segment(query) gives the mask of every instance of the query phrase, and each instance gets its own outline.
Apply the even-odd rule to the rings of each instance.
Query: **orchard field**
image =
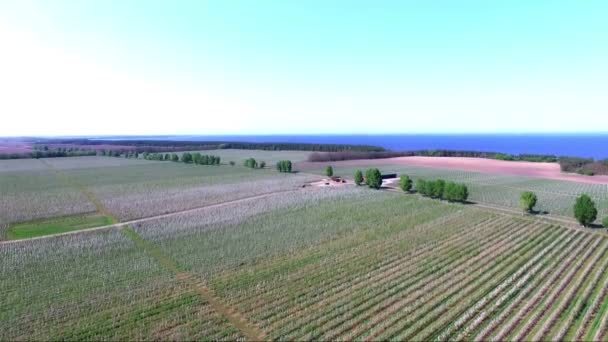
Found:
[[[377,166],[383,173],[393,173],[409,175],[414,180],[419,178],[430,179],[441,179],[465,183],[469,187],[471,200],[476,202],[514,208],[518,208],[520,195],[525,191],[534,191],[538,197],[537,209],[555,215],[572,217],[575,198],[584,193],[588,194],[596,203],[600,218],[608,215],[608,184],[591,184],[518,176],[487,174],[475,172],[412,166],[394,165],[388,164]],[[357,169],[365,170],[369,166],[359,167],[334,167],[334,173],[351,179]],[[320,175],[324,175],[324,169],[315,169],[306,172]]]
[[[29,340],[608,340],[608,239],[602,232],[562,226],[542,220],[477,207],[352,186],[336,187],[301,187],[322,177],[303,173],[281,174],[271,169],[251,169],[238,165],[198,166],[179,163],[98,157],[0,161],[1,217],[6,231],[19,222],[103,214],[114,222],[145,218],[132,224],[42,238],[0,242],[0,341]],[[485,186],[505,186],[501,177],[455,173],[452,178],[429,170],[407,170],[413,177],[442,178],[470,182],[472,197]],[[550,183],[520,179],[517,187],[536,190],[542,202],[541,190],[552,191]],[[575,188],[555,192],[576,193]]]

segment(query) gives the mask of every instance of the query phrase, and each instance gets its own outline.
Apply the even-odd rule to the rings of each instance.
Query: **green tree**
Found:
[[[537,197],[535,193],[528,191],[521,193],[520,202],[519,202],[521,209],[525,212],[531,212],[537,203]]]
[[[459,185],[453,182],[446,182],[444,190],[444,199],[449,200],[447,201],[453,202],[458,201],[458,195]]]
[[[327,177],[332,177],[333,175],[333,170],[332,166],[327,166],[325,170],[325,173]]]
[[[445,181],[440,179],[431,182],[431,193],[431,197],[441,199],[443,198],[443,196],[445,185]]]
[[[597,210],[594,202],[588,195],[584,194],[577,198],[574,208],[574,214],[579,223],[586,227],[595,221],[597,217]]]
[[[193,159],[192,160],[192,155],[188,152],[184,152],[181,157],[181,161],[184,163],[191,163]]]
[[[201,164],[201,160],[202,156],[199,152],[196,152],[192,154],[192,160],[194,164]]]
[[[412,188],[412,181],[409,176],[405,175],[402,175],[400,178],[400,188],[405,192],[410,192]]]
[[[356,170],[354,177],[354,181],[357,186],[361,185],[363,183],[364,179],[363,175],[361,170]]]
[[[164,157],[165,162],[166,161],[170,161],[171,159],[171,157],[169,153],[166,153]]]
[[[367,170],[366,175],[366,183],[370,188],[379,189],[381,189],[380,188],[382,184],[382,177],[381,173],[378,168],[375,168]]]
[[[179,156],[177,154],[173,153],[171,156],[171,161],[176,162],[180,161],[179,160]]]
[[[603,227],[608,228],[608,217],[605,217],[602,221],[602,223]]]
[[[462,202],[466,202],[468,199],[469,194],[468,187],[464,184],[457,184],[456,191],[456,200]]]
[[[245,161],[245,166],[251,168],[257,168],[257,162],[254,158],[250,158]]]
[[[260,170],[261,169],[265,168],[266,164],[266,163],[265,161],[261,161],[259,165]]]
[[[424,196],[428,196],[429,194],[428,188],[428,183],[426,180],[422,179],[417,179],[415,188],[418,193]]]

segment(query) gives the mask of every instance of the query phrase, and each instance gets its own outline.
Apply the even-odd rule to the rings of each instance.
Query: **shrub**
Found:
[[[535,206],[537,202],[537,196],[532,192],[527,191],[523,193],[522,192],[520,199],[520,207],[526,212],[531,212]]]
[[[171,161],[176,162],[180,161],[179,160],[179,156],[177,154],[173,153],[171,156]],[[145,156],[145,153],[144,154]]]
[[[588,195],[584,194],[577,198],[574,208],[574,213],[575,217],[579,223],[586,227],[596,220],[597,216],[597,210],[594,202]]]
[[[327,177],[332,177],[333,175],[333,170],[332,166],[327,166],[325,170],[325,173]]]
[[[361,170],[356,170],[354,177],[354,181],[357,186],[361,185],[363,183],[364,179],[363,175]]]
[[[366,173],[366,183],[370,188],[379,189],[381,189],[380,188],[382,184],[382,177],[381,173],[378,168],[374,168],[372,169],[368,169]]]
[[[235,166],[235,162],[234,161],[230,161],[229,163],[231,166]]]
[[[412,181],[409,176],[405,175],[402,175],[400,178],[400,187],[404,192],[408,192],[411,191],[412,187]]]
[[[259,168],[263,169],[263,167],[264,169],[266,165],[265,161],[261,161],[259,165]]]

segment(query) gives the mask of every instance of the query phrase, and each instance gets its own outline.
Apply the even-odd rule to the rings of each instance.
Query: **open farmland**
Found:
[[[490,174],[468,171],[388,164],[373,165],[385,173],[396,173],[400,175],[408,175],[414,180],[419,178],[428,179],[442,179],[465,183],[469,187],[471,200],[476,202],[513,208],[519,208],[519,199],[522,192],[527,191],[534,191],[538,197],[537,209],[555,215],[572,217],[573,213],[572,209],[576,198],[581,194],[585,193],[591,196],[596,203],[600,218],[608,215],[608,184],[595,184],[583,183],[517,176]],[[344,167],[334,165],[334,174],[352,178],[357,169],[364,170],[370,166],[362,166],[351,165]],[[332,163],[323,163],[323,168],[305,171],[320,175],[324,175],[324,165],[332,165]]]
[[[564,227],[546,221],[471,206],[358,187],[301,187],[321,177],[308,174],[282,174],[270,169],[254,170],[237,165],[206,166],[104,157],[84,157],[25,162],[26,166],[8,165],[3,172],[18,180],[14,189],[30,186],[26,178],[15,178],[19,173],[44,174],[53,186],[47,191],[68,191],[79,196],[92,212],[102,211],[122,221],[140,217],[149,218],[124,226],[31,240],[0,242],[0,308],[0,340],[345,340],[606,340],[608,333],[608,236],[594,231]],[[464,172],[454,173],[453,180],[499,185],[517,180]],[[412,176],[451,179],[433,170],[421,168]],[[521,186],[540,192],[530,180],[520,178]],[[472,187],[471,196],[479,189]]]

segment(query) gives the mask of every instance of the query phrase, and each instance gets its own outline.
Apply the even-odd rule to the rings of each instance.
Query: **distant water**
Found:
[[[496,135],[482,134],[456,135],[421,134],[419,135],[243,135],[221,136],[163,136],[154,138],[172,140],[227,141],[260,142],[276,142],[354,144],[359,144],[379,146],[396,151],[433,149],[464,150],[507,153],[514,154],[542,154],[564,156],[591,157],[597,159],[608,159],[608,134],[500,134]]]

